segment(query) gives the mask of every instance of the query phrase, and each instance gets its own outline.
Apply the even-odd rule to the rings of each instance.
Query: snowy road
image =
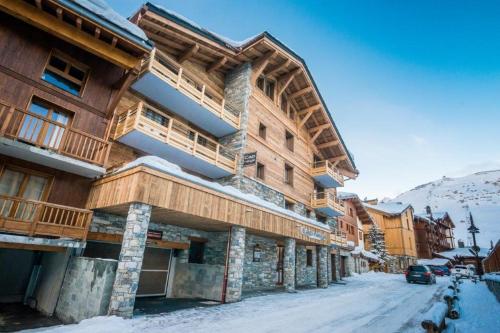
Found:
[[[109,332],[124,333],[140,332],[147,333],[174,332],[298,332],[368,332],[372,333],[383,332],[421,332],[419,325],[420,314],[432,305],[431,301],[439,296],[445,288],[447,279],[438,277],[438,283],[432,286],[407,284],[403,275],[393,275],[378,273],[369,273],[348,279],[347,285],[333,285],[326,289],[318,289],[303,291],[293,294],[277,294],[250,298],[238,303],[212,307],[184,310],[162,315],[139,317],[129,320],[123,320],[119,318],[101,317],[84,321],[77,325],[58,327],[42,331],[57,333]]]

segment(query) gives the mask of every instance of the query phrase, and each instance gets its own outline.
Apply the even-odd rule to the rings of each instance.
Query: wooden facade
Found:
[[[292,237],[307,243],[320,244],[329,244],[329,233],[328,229],[312,225],[249,202],[238,199],[232,196],[150,168],[141,166],[105,178],[96,182],[92,188],[87,207],[89,209],[99,209],[126,216],[130,203],[137,202],[145,203],[153,206],[152,220],[180,226],[212,231],[227,230],[230,225],[236,225],[243,226],[254,232],[274,236],[278,235]]]
[[[454,225],[447,213],[431,213],[423,215],[414,215],[414,226],[417,250],[418,258],[422,258],[429,259],[433,258],[435,253],[446,251],[454,248],[453,235],[453,231]]]
[[[395,256],[405,256],[415,258],[417,258],[417,254],[414,229],[413,224],[413,208],[409,205],[405,206],[401,205],[400,209],[388,211],[383,209],[382,204],[377,205],[365,205],[366,208],[373,220],[384,233],[386,248],[389,254]],[[369,231],[368,227],[365,232]]]
[[[109,124],[109,109],[119,97],[129,70],[137,65],[148,51],[141,46],[131,43],[113,32],[50,0],[35,1],[0,1],[0,98],[0,137],[3,147],[16,147],[25,151],[21,156],[6,148],[0,152],[0,178],[3,186],[0,195],[0,231],[31,236],[62,237],[85,240],[92,218],[92,211],[84,209],[92,180],[70,172],[61,167],[61,160],[70,161],[81,168],[94,167],[103,168],[107,165],[111,144],[108,140]],[[40,165],[40,154],[51,162]],[[31,147],[37,147],[40,153],[33,153]]]

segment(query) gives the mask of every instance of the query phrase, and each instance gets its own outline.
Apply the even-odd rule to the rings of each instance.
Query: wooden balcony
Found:
[[[330,235],[330,241],[332,245],[334,245],[339,246],[337,247],[347,248],[347,237],[346,233],[342,232],[338,230],[334,230]]]
[[[326,188],[340,187],[344,186],[344,180],[343,176],[337,168],[332,165],[332,163],[327,160],[323,161],[314,162],[311,171],[311,175],[315,180],[317,182],[322,186]]]
[[[0,151],[5,154],[85,176],[93,177],[105,173],[103,167],[106,163],[111,145],[107,141],[84,132],[29,111],[19,109],[0,101],[0,137],[4,137],[39,148],[44,151],[66,156],[84,162],[76,164],[67,159],[54,160],[50,158],[50,154],[36,154],[33,150],[24,152],[18,147],[4,148]]]
[[[140,102],[118,116],[114,135],[114,139],[152,155],[161,157],[173,163],[211,178],[218,178],[234,174],[236,166],[236,157],[225,150],[220,144],[183,123],[169,116],[157,109],[144,103]]]
[[[311,195],[311,205],[315,210],[320,212],[330,217],[334,217],[344,215],[344,203],[336,197],[333,193],[327,192],[316,192]]]
[[[226,104],[223,96],[198,79],[196,75],[184,68],[173,59],[156,49],[152,53],[150,59],[143,64],[141,75],[132,85],[132,89],[149,98],[176,114],[217,137],[221,137],[236,132],[240,127],[240,113]]]
[[[47,236],[85,240],[92,218],[92,211],[70,207],[44,202],[24,199],[10,196],[0,195],[0,232],[4,232],[34,236]]]

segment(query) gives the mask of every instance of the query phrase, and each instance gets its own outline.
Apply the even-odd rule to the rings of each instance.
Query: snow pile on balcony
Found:
[[[435,258],[431,259],[420,259],[416,262],[420,265],[428,265],[441,266],[446,265],[448,264],[450,260],[448,259]]]
[[[245,193],[231,186],[225,186],[215,182],[208,181],[183,171],[179,166],[161,158],[156,156],[144,156],[133,161],[118,169],[115,173],[121,172],[139,166],[146,166],[165,173],[211,189],[258,206],[264,207],[275,212],[285,215],[297,220],[311,224],[326,230],[330,230],[329,226],[317,221],[313,219],[307,218],[297,213],[278,206],[254,195]]]

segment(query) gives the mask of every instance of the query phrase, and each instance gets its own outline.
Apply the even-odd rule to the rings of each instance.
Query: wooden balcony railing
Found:
[[[161,111],[147,104],[140,102],[118,116],[114,137],[115,141],[132,130],[138,130],[160,141],[184,151],[232,173],[235,173],[236,163],[236,157],[225,150],[220,144],[208,137],[200,133],[183,123],[167,115]]]
[[[105,166],[109,153],[110,147],[110,143],[102,139],[79,130],[29,111],[16,108],[0,101],[0,136],[7,137],[43,148],[96,165],[101,166]]]
[[[92,211],[70,207],[44,202],[24,199],[22,198],[0,195],[0,231],[23,234],[31,236],[40,235],[46,236],[67,237],[85,241],[92,218]]]
[[[195,78],[197,77],[184,68],[173,59],[159,50],[155,49],[148,60],[143,64],[143,69],[153,73],[170,85],[204,107],[208,110],[234,127],[240,129],[240,113],[225,105],[225,101],[222,95],[217,92],[201,81]]]
[[[344,203],[336,197],[333,193],[329,192],[316,192],[311,195],[311,206],[316,209],[317,208],[322,208],[329,207],[343,214],[345,210],[344,207]]]
[[[334,179],[342,186],[344,185],[344,180],[343,176],[340,172],[339,169],[333,166],[332,163],[327,160],[323,160],[325,161],[317,161],[313,163],[311,170],[311,175],[312,177],[319,176],[327,174]]]
[[[347,237],[346,233],[342,232],[338,230],[334,230],[330,235],[330,237],[331,243],[342,247],[347,247]]]

